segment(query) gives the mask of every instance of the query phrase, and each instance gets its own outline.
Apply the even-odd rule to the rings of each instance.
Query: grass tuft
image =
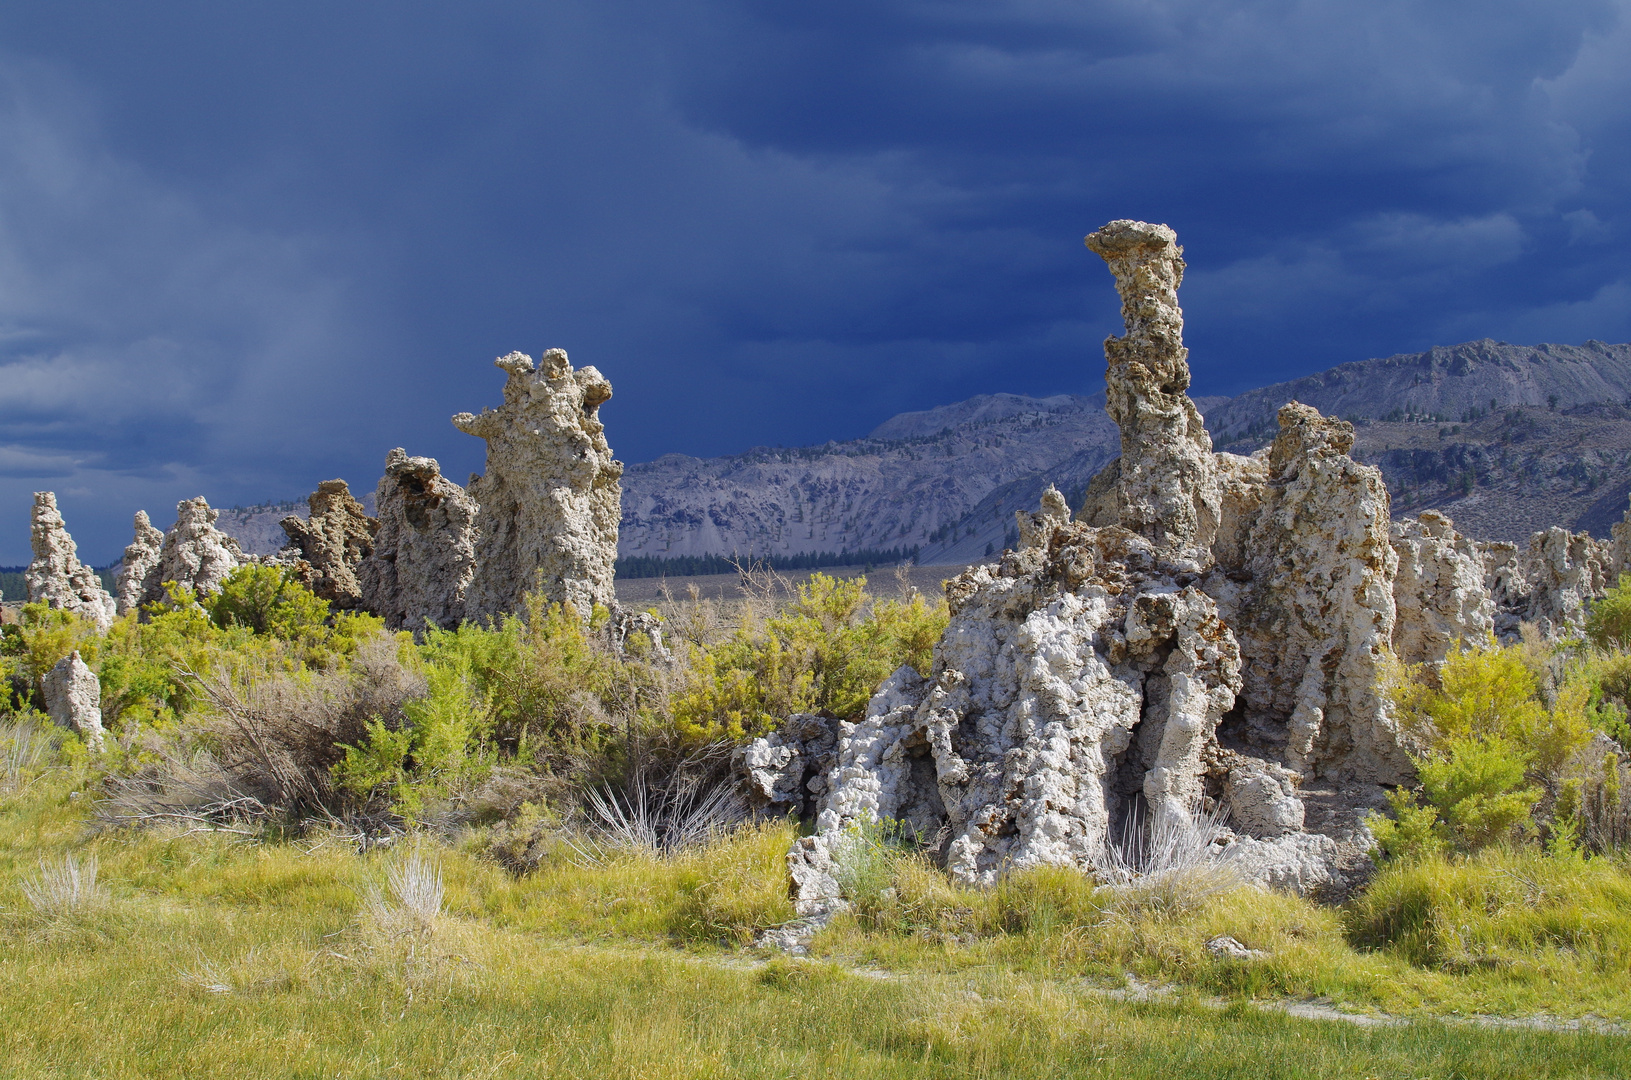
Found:
[[[99,865],[96,856],[91,856],[82,863],[72,854],[65,854],[60,863],[40,862],[40,877],[22,882],[22,892],[38,917],[49,920],[65,920],[107,907],[111,899],[109,892],[97,882]]]

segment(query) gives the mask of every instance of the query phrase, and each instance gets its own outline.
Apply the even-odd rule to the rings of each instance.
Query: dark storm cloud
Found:
[[[1354,359],[1484,336],[1527,341],[1631,338],[1631,267],[1624,252],[1631,199],[1631,46],[1624,2],[1484,3],[694,3],[604,2],[590,4],[22,4],[0,11],[0,480],[0,563],[25,560],[27,491],[52,486],[89,557],[113,558],[138,506],[167,522],[168,503],[203,491],[220,504],[295,495],[333,474],[370,486],[390,445],[439,456],[452,477],[480,465],[480,444],[448,426],[448,413],[497,401],[494,354],[560,345],[606,372],[618,389],[607,416],[614,445],[628,460],[856,435],[890,414],[986,391],[1092,391],[1099,381],[1099,340],[1117,326],[1115,293],[1080,237],[1112,216],[1168,221],[1178,229],[1192,263],[1184,294],[1198,388],[1226,392]]]

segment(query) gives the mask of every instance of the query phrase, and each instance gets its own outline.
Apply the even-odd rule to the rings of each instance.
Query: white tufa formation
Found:
[[[1621,575],[1631,574],[1631,507],[1629,507],[1621,521],[1612,527],[1609,549],[1609,575],[1612,583],[1617,583]]]
[[[1352,459],[1353,426],[1293,401],[1281,409],[1275,443],[1249,458],[1215,453],[1192,401],[1176,290],[1184,271],[1181,250],[1167,227],[1118,220],[1086,239],[1115,275],[1128,333],[1106,342],[1109,411],[1121,428],[1123,453],[1090,488],[1084,520],[1074,522],[1056,490],[1045,494],[1040,513],[1019,515],[1020,548],[946,583],[951,617],[927,679],[904,667],[880,687],[859,723],[836,722],[836,759],[823,784],[777,774],[778,768],[806,770],[826,735],[790,727],[743,750],[739,770],[771,805],[797,804],[802,790],[825,789],[814,834],[788,854],[799,914],[815,917],[840,907],[839,869],[851,827],[875,820],[899,820],[963,883],[988,885],[1010,870],[1041,864],[1103,869],[1114,862],[1111,847],[1127,827],[1182,829],[1203,808],[1229,815],[1221,851],[1248,881],[1305,892],[1344,892],[1367,870],[1371,839],[1362,817],[1414,773],[1381,683],[1393,659],[1436,665],[1463,639],[1484,640],[1508,617],[1538,622],[1550,634],[1576,626],[1625,553],[1560,529],[1535,536],[1528,550],[1470,542],[1440,513],[1394,523],[1381,473]],[[1615,542],[1631,545],[1631,514]]]
[[[1405,663],[1439,664],[1460,641],[1483,642],[1494,632],[1496,606],[1486,584],[1484,561],[1476,542],[1456,531],[1450,517],[1427,509],[1418,518],[1395,521],[1390,526],[1390,542],[1398,559],[1393,591],[1397,613],[1393,638],[1393,652]]]
[[[1496,606],[1495,631],[1503,641],[1517,641],[1521,624],[1532,623],[1547,640],[1577,634],[1583,626],[1590,600],[1616,583],[1614,546],[1631,526],[1631,511],[1625,520],[1614,527],[1615,541],[1605,542],[1558,527],[1534,533],[1524,548],[1505,541],[1480,544],[1486,567],[1486,584]]]
[[[452,418],[456,428],[487,441],[486,472],[471,479],[469,492],[481,509],[475,575],[466,594],[466,617],[473,619],[516,611],[525,592],[540,586],[550,602],[569,603],[586,619],[596,604],[612,609],[616,602],[613,579],[620,510],[622,464],[613,459],[597,409],[613,395],[610,384],[593,366],[574,370],[563,349],[545,351],[536,367],[529,356],[515,351],[494,361],[508,373],[502,406],[478,414],[460,413]]]
[[[159,603],[168,600],[168,585],[175,584],[191,590],[196,596],[201,597],[219,592],[225,579],[240,566],[250,562],[234,539],[214,526],[219,512],[211,508],[203,496],[178,502],[176,523],[164,537],[158,561],[144,576],[141,603]]]
[[[54,722],[81,735],[92,750],[99,751],[104,748],[104,732],[100,707],[100,687],[98,677],[84,662],[77,650],[59,662],[43,677],[42,686],[47,711]]]
[[[358,568],[373,552],[374,538],[380,527],[379,520],[368,517],[362,505],[351,494],[344,479],[322,481],[308,500],[310,514],[306,520],[292,514],[279,522],[291,544],[279,554],[298,566],[302,581],[317,595],[339,609],[355,609],[362,603],[362,591],[357,575]]]
[[[1186,393],[1191,378],[1182,341],[1183,317],[1176,297],[1185,266],[1175,233],[1168,226],[1123,220],[1113,222],[1087,237],[1086,245],[1105,260],[1115,277],[1127,334],[1106,340],[1107,413],[1120,429],[1122,448],[1119,489],[1120,525],[1183,557],[1204,559],[1217,523],[1220,500],[1210,439],[1200,413]]]
[[[474,574],[477,506],[465,490],[441,475],[436,459],[408,456],[402,448],[389,451],[385,472],[376,489],[377,530],[374,535],[372,552],[362,560],[356,571],[361,606],[385,619],[387,629],[421,631],[428,627],[453,628],[465,617],[466,591]]]
[[[108,629],[116,615],[116,605],[113,598],[103,587],[95,571],[77,559],[77,547],[66,528],[53,492],[35,492],[31,515],[31,539],[33,558],[25,573],[29,601],[73,612],[92,620],[102,633]]]
[[[121,616],[139,608],[143,600],[146,576],[158,567],[162,557],[164,533],[152,525],[146,511],[137,511],[134,517],[134,541],[125,548],[119,571],[116,577],[116,594],[117,612]]]

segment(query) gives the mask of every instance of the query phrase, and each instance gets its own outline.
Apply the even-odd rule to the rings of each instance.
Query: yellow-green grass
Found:
[[[630,858],[597,868],[562,861],[518,880],[461,848],[432,849],[447,882],[446,914],[423,926],[380,923],[364,900],[402,851],[359,854],[338,840],[252,845],[223,834],[85,836],[85,796],[70,798],[76,776],[58,771],[0,804],[0,1075],[36,1077],[721,1076],[1115,1076],[1119,1077],[1610,1076],[1631,1074],[1631,1041],[1615,1036],[1486,1030],[1429,1023],[1365,1030],[1234,1007],[1220,1010],[1183,994],[1168,1003],[1134,1004],[1105,999],[1093,987],[1121,970],[1235,995],[1320,992],[1387,1003],[1394,992],[1366,981],[1411,980],[1421,1001],[1453,999],[1431,980],[1458,987],[1487,973],[1434,973],[1385,952],[1359,952],[1345,942],[1341,916],[1291,899],[1236,892],[1183,917],[1116,917],[1078,877],[1034,873],[993,894],[955,891],[917,864],[901,863],[895,893],[869,917],[841,922],[817,942],[827,961],[761,963],[738,946],[753,928],[791,917],[780,875],[789,830],[774,826],[671,862]],[[35,917],[20,888],[40,863],[71,852],[98,859],[111,904],[66,920]],[[1272,952],[1269,960],[1245,964],[1206,960],[1200,942],[1220,931]],[[1559,1014],[1587,1011],[1576,987],[1560,989],[1549,1007]],[[858,969],[884,965],[888,979]]]

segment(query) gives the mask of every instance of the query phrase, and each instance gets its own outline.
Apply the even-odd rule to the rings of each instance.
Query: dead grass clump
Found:
[[[282,670],[268,662],[238,672],[220,669],[198,679],[206,701],[201,723],[152,747],[154,760],[130,775],[110,777],[96,817],[105,827],[190,822],[201,828],[295,826],[308,821],[349,821],[367,833],[387,824],[391,815],[333,784],[332,769],[345,755],[345,746],[364,743],[370,719],[400,726],[403,704],[426,693],[424,678],[402,662],[397,639],[381,635],[360,644],[350,665],[332,671]]]
[[[1175,916],[1195,910],[1211,898],[1241,886],[1240,878],[1225,851],[1216,844],[1224,833],[1224,812],[1195,809],[1189,816],[1160,815],[1146,827],[1137,813],[1129,814],[1118,843],[1106,842],[1101,873],[1112,900],[1109,911],[1123,916],[1144,912]]]
[[[73,854],[65,854],[60,864],[41,860],[39,878],[23,880],[21,888],[36,916],[44,920],[69,920],[104,908],[112,901],[108,890],[97,882],[99,863],[93,855],[81,863]]]
[[[48,723],[41,724],[29,718],[14,722],[0,722],[0,794],[16,791],[35,779],[52,752],[61,741],[61,730]]]

